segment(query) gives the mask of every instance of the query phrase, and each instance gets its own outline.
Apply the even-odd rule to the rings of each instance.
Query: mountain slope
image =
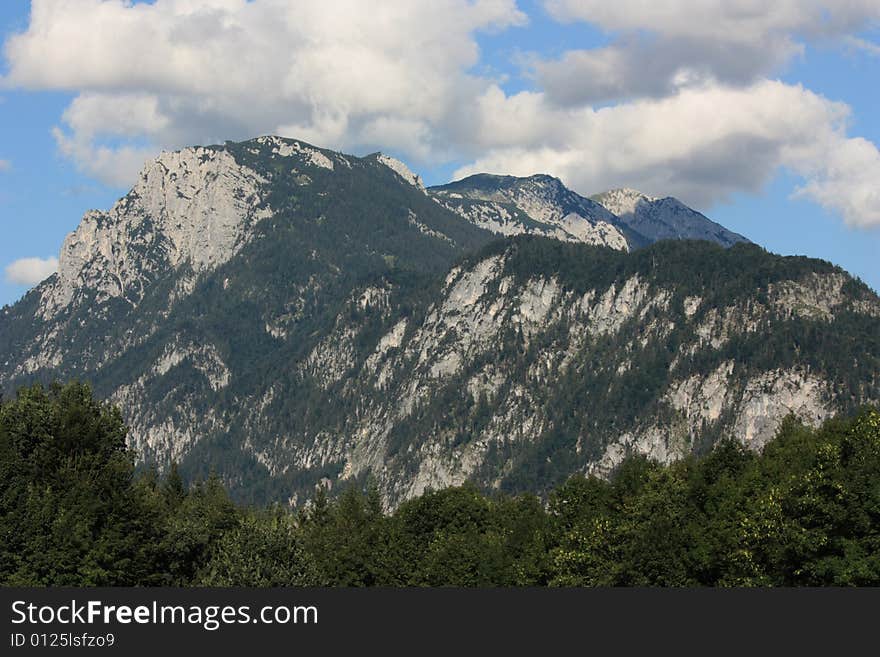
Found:
[[[318,387],[318,399],[333,400],[339,412],[293,425],[276,422],[278,417],[305,417],[308,408],[286,397],[283,384],[269,382],[245,425],[250,436],[285,435],[283,449],[264,444],[260,452],[268,467],[283,472],[292,452],[299,463],[335,464],[337,477],[376,476],[391,502],[468,479],[512,491],[543,490],[575,471],[607,473],[631,450],[665,461],[708,449],[720,437],[733,434],[758,450],[790,411],[810,424],[880,396],[876,372],[880,362],[880,299],[836,268],[818,261],[772,256],[751,245],[725,250],[705,243],[662,243],[629,255],[591,247],[523,237],[495,245],[451,270],[437,290],[402,312],[378,306],[354,322],[348,309],[339,314],[332,338],[310,357],[336,374],[322,379],[320,370],[307,368],[297,384]],[[308,467],[284,472],[293,482],[309,475]]]
[[[620,222],[652,242],[664,239],[691,239],[711,241],[727,247],[740,242],[748,242],[746,238],[725,228],[685,205],[673,197],[659,198],[651,197],[631,189],[615,189],[590,197],[617,217]]]

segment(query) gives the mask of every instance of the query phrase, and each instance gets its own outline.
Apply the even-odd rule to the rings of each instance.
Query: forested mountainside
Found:
[[[0,400],[0,536],[0,586],[470,586],[875,586],[880,584],[880,540],[877,529],[880,470],[880,411],[866,407],[854,417],[832,419],[815,431],[788,417],[760,455],[733,439],[721,441],[710,453],[662,466],[640,456],[627,457],[608,480],[576,474],[550,492],[545,502],[532,493],[515,496],[482,491],[472,484],[426,493],[385,514],[379,490],[370,482],[351,482],[331,496],[320,486],[296,508],[235,506],[217,477],[187,483],[174,467],[162,476],[153,469],[135,470],[134,456],[125,446],[125,427],[116,408],[94,400],[87,385],[24,388],[16,400]]]
[[[30,381],[78,378],[91,381],[97,394],[119,405],[130,428],[128,441],[144,461],[166,467],[175,460],[189,477],[217,472],[238,500],[298,502],[311,495],[315,486],[374,479],[386,509],[433,489],[470,481],[490,490],[545,492],[576,472],[607,475],[631,452],[664,462],[707,451],[720,438],[732,435],[754,449],[763,446],[789,412],[812,424],[880,397],[880,300],[866,286],[824,261],[776,256],[743,241],[726,248],[705,241],[651,241],[605,208],[566,190],[552,177],[504,180],[487,200],[483,181],[427,191],[405,165],[380,154],[359,158],[269,136],[245,142],[166,153],[146,167],[137,185],[108,212],[90,212],[62,248],[60,270],[0,315],[0,385],[7,394]],[[473,216],[471,203],[508,213],[504,230]]]

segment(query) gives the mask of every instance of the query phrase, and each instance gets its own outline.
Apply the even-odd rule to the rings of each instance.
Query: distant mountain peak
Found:
[[[564,241],[588,243],[626,251],[633,247],[642,245],[643,241],[618,224],[616,217],[599,204],[581,196],[566,187],[560,179],[546,174],[537,174],[526,177],[479,173],[451,183],[430,188],[429,193],[439,202],[477,226],[501,235],[532,234],[550,237]]]
[[[591,197],[591,199],[599,203],[613,214],[619,217],[634,213],[640,202],[651,202],[659,200],[659,198],[650,196],[634,189],[625,187],[613,189]]]
[[[664,239],[691,239],[711,241],[727,247],[739,242],[749,242],[747,238],[720,225],[673,197],[654,197],[630,188],[617,188],[589,197],[617,217],[619,221],[652,242]]]

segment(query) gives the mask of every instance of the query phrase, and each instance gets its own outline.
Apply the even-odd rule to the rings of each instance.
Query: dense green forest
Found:
[[[610,481],[575,476],[551,492],[546,501],[530,495],[506,496],[467,486],[428,493],[385,515],[377,490],[370,485],[327,493],[320,489],[303,508],[246,508],[233,504],[217,477],[186,484],[174,468],[165,476],[135,467],[135,455],[125,447],[125,428],[118,409],[95,399],[87,384],[22,388],[14,399],[0,400],[0,582],[5,585],[340,586],[743,586],[880,585],[880,412],[872,407],[812,430],[789,418],[759,456],[734,441],[722,441],[710,452],[665,467],[634,456],[624,461]]]

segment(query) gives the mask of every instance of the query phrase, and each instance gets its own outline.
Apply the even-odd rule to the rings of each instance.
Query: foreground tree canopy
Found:
[[[186,484],[174,467],[162,477],[154,470],[139,471],[125,443],[126,429],[116,408],[95,400],[86,384],[23,388],[14,400],[0,401],[0,583],[7,585],[189,585],[500,586],[701,586],[880,585],[880,412],[872,407],[812,430],[789,418],[759,456],[734,441],[723,441],[711,453],[663,467],[636,456],[625,460],[610,481],[575,476],[556,489],[545,499],[488,494],[470,485],[424,494],[386,515],[374,486],[351,487],[331,499],[322,489],[301,509],[236,507],[217,478]]]

